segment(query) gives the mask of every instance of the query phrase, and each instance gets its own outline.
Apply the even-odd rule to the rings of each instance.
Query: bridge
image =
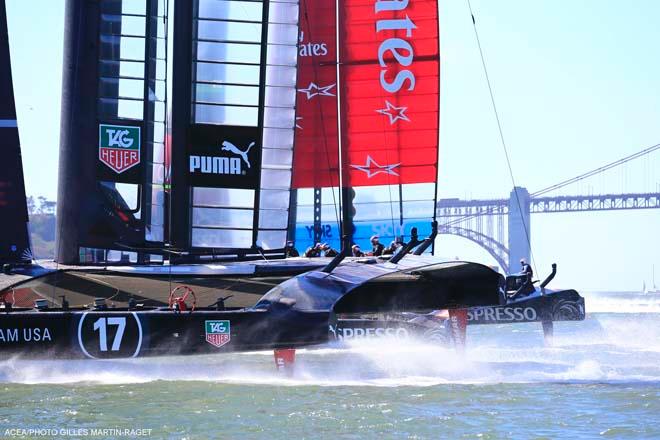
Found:
[[[457,198],[442,199],[437,202],[437,217],[439,225],[439,233],[460,236],[477,244],[486,250],[507,274],[520,258],[530,259],[531,214],[627,210],[654,209],[660,208],[660,184],[655,191],[646,192],[590,195],[547,195],[552,192],[600,174],[660,150],[660,143],[636,153],[572,178],[532,193],[523,187],[514,187],[508,198],[481,200],[461,200]]]

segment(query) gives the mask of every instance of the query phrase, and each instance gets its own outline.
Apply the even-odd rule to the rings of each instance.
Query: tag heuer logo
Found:
[[[211,321],[205,321],[205,325],[206,341],[216,347],[220,347],[226,344],[230,341],[230,320],[213,320]]]
[[[103,124],[99,124],[99,160],[117,173],[121,173],[139,164],[140,162],[140,144],[141,140],[140,131],[141,127]]]

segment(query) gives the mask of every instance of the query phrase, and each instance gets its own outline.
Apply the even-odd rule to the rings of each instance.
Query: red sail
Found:
[[[340,75],[342,148],[348,156],[345,162],[351,186],[367,186],[435,182],[437,177],[439,101],[439,55],[438,10],[437,0],[340,0],[339,16],[340,36]]]
[[[297,87],[297,107],[294,164],[292,187],[296,188],[325,187],[338,186],[338,144],[337,103],[336,40],[335,2],[308,0],[300,0],[299,8],[300,24]]]
[[[344,178],[351,187],[435,182],[437,177],[439,102],[439,56],[438,11],[436,0],[339,0],[339,54],[340,90],[337,91],[335,29],[335,2],[300,1],[300,34],[298,78],[297,119],[293,188],[301,188],[338,186],[337,92],[340,96],[342,149],[344,155]]]

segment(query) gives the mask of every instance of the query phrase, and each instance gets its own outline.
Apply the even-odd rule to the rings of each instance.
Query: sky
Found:
[[[660,2],[649,0],[471,0],[516,185],[535,191],[660,143],[660,26]],[[507,198],[513,186],[500,140],[466,0],[440,0],[441,93],[439,198]],[[660,286],[660,210],[535,214],[531,217],[532,260],[540,278],[557,262],[560,270],[552,286],[594,290],[640,290],[643,282],[651,283],[653,266]],[[28,194],[56,200],[62,58],[64,0],[6,0],[17,111]],[[567,188],[558,194],[592,194],[660,191],[660,151],[618,169]],[[463,238],[442,235],[436,244],[440,255],[495,264],[486,251]]]

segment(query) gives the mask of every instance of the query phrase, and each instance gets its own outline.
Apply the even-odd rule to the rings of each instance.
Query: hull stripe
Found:
[[[0,128],[17,128],[17,120],[15,119],[0,119]]]

